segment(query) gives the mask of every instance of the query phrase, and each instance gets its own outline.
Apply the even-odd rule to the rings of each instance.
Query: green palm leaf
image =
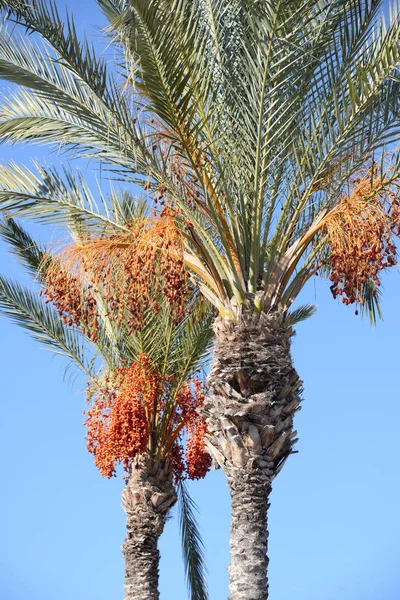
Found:
[[[286,323],[288,326],[292,326],[313,316],[316,312],[316,306],[307,304],[291,310],[286,319]]]
[[[0,235],[3,240],[8,243],[13,253],[22,263],[31,275],[35,278],[40,277],[40,268],[45,258],[46,251],[44,247],[39,246],[26,230],[14,220],[10,218],[0,222]]]
[[[185,482],[181,482],[178,487],[179,517],[179,522],[181,533],[183,559],[191,600],[207,600],[208,596],[206,581],[206,569],[204,553],[204,549],[196,519],[196,512],[198,512],[198,508],[190,496]]]
[[[86,360],[86,353],[84,343],[81,336],[76,330],[72,330],[63,324],[57,312],[42,302],[36,293],[25,288],[16,282],[0,277],[0,310],[28,332],[34,339],[56,354],[65,356],[73,361],[90,379],[93,374],[93,361]]]
[[[116,229],[127,229],[121,222],[121,216],[111,212],[108,208],[105,197],[100,193],[100,201],[97,202],[81,175],[73,175],[69,169],[59,172],[55,169],[36,165],[36,172],[23,167],[15,163],[0,166],[0,209],[6,212],[11,217],[16,216],[27,217],[48,223],[60,223],[64,225],[73,224],[82,220],[91,222],[93,226]]]

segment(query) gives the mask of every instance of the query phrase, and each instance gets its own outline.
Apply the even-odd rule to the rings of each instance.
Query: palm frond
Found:
[[[25,27],[28,32],[37,32],[54,49],[62,60],[62,64],[84,82],[98,97],[102,98],[108,93],[107,88],[109,84],[108,73],[105,62],[96,50],[93,45],[89,43],[85,37],[78,38],[73,17],[68,13],[66,21],[61,18],[56,3],[52,0],[36,0],[32,2],[26,2],[22,0],[0,0],[0,7],[8,16],[10,20]]]
[[[206,581],[206,570],[204,554],[204,547],[196,520],[195,514],[198,510],[196,505],[190,496],[185,482],[181,481],[178,486],[179,518],[179,524],[181,533],[182,547],[182,552],[189,592],[191,600],[208,600],[208,595]]]
[[[43,263],[45,258],[46,250],[43,246],[39,246],[29,233],[18,223],[14,220],[10,218],[6,218],[3,222],[0,222],[0,237],[10,246],[12,251],[27,269],[34,278],[39,277],[40,272],[40,268]]]
[[[282,250],[288,244],[301,216],[313,205],[311,198],[318,189],[326,187],[327,179],[334,180],[336,188],[350,177],[365,161],[372,151],[396,141],[400,128],[398,97],[398,70],[400,66],[400,51],[398,45],[400,30],[400,21],[398,12],[394,14],[388,30],[382,19],[376,19],[377,10],[382,2],[370,2],[358,12],[363,16],[361,23],[356,19],[339,23],[338,30],[342,46],[340,60],[330,54],[324,55],[325,71],[321,75],[311,97],[305,97],[303,114],[294,139],[296,146],[290,153],[295,171],[287,173],[294,183],[286,196],[285,204],[275,236],[279,239]],[[320,195],[318,204],[334,202],[337,195]],[[298,187],[302,187],[301,202],[298,198]]]
[[[116,229],[125,228],[118,219],[109,210],[105,199],[100,192],[100,202],[97,202],[82,176],[73,176],[71,171],[65,169],[60,172],[53,168],[47,168],[38,164],[36,166],[36,172],[12,162],[10,164],[0,166],[0,210],[4,211],[10,217],[19,217],[28,218],[47,223],[60,223],[64,225],[73,224],[80,220],[91,222],[93,226]]]
[[[73,21],[69,19],[66,34],[54,3],[39,2],[32,8],[30,4],[11,2],[20,5],[25,17],[17,17],[17,21],[24,24],[30,30],[39,32],[44,39],[52,45],[55,55],[51,54],[48,49],[4,28],[0,32],[0,77],[30,90],[10,94],[2,109],[0,137],[14,141],[34,139],[53,142],[58,131],[58,143],[97,152],[98,156],[107,156],[107,160],[141,173],[146,173],[144,166],[149,158],[145,142],[139,139],[131,108],[117,83],[107,74],[105,66],[86,42],[78,42]],[[24,137],[24,126],[27,130]]]
[[[315,305],[307,304],[292,310],[287,316],[285,323],[289,326],[292,326],[311,317],[316,313],[317,308]]]
[[[363,316],[368,315],[371,325],[376,325],[378,319],[383,319],[382,312],[380,306],[381,294],[380,289],[375,286],[372,281],[367,283],[363,285],[362,294],[363,303],[361,307],[361,312]]]
[[[86,355],[87,351],[81,336],[78,332],[64,325],[56,311],[43,303],[36,293],[29,290],[18,283],[0,276],[0,309],[2,313],[8,316],[15,322],[26,330],[34,339],[54,353],[70,358],[89,378],[93,376],[93,357],[88,361]]]
[[[122,15],[129,7],[129,0],[96,0],[102,11],[110,22],[112,23]]]
[[[195,372],[204,368],[209,360],[213,342],[214,335],[212,327],[215,315],[212,305],[206,301],[202,301],[197,292],[196,295],[190,302],[187,308],[186,317],[179,326],[174,329],[170,354],[168,358],[168,364],[171,364],[171,369],[175,370],[179,374],[181,378],[185,379]]]

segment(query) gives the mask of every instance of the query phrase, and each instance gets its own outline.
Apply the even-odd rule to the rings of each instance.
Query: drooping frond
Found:
[[[182,377],[187,377],[196,370],[200,370],[205,368],[210,357],[210,353],[212,348],[213,336],[212,324],[215,316],[215,312],[212,307],[207,301],[203,302],[199,297],[195,297],[187,307],[187,315],[180,325],[173,333],[173,338],[171,346],[171,352],[168,359],[171,363],[171,368],[176,368]]]
[[[382,312],[380,306],[380,301],[381,293],[379,288],[375,285],[369,281],[363,285],[362,293],[363,303],[361,307],[362,313],[368,315],[371,325],[375,325],[379,319],[383,319]]]
[[[179,519],[179,523],[181,531],[182,549],[184,564],[191,600],[207,600],[208,596],[206,580],[206,569],[204,553],[204,548],[196,519],[197,506],[190,496],[186,485],[183,481],[178,485]]]
[[[106,61],[94,46],[83,35],[78,37],[73,16],[67,12],[67,19],[61,18],[56,3],[52,0],[36,0],[32,3],[19,0],[0,0],[0,7],[12,22],[23,26],[26,31],[37,33],[53,51],[55,55],[38,55],[38,59],[47,58],[52,65],[56,73],[58,67],[69,73],[78,81],[83,88],[82,93],[89,89],[121,125],[125,124],[129,129],[132,125],[130,109],[113,74],[107,66]]]
[[[122,156],[128,152],[128,148],[122,149],[123,142],[120,135],[115,133],[120,127],[114,114],[98,97],[87,83],[78,78],[59,61],[53,58],[40,46],[22,37],[14,40],[5,30],[0,32],[0,77],[24,88],[10,94],[0,109],[0,132],[3,140],[18,141],[43,141],[55,143],[59,146],[64,145],[77,145],[87,150],[95,147],[98,152],[108,153],[110,157],[114,153],[117,162],[125,160]]]

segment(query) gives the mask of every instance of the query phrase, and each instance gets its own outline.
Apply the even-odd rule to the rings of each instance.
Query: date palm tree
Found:
[[[203,549],[195,517],[195,508],[184,481],[203,477],[210,466],[210,456],[205,453],[202,422],[193,411],[203,397],[200,381],[195,374],[206,358],[211,336],[210,316],[193,296],[186,301],[192,305],[189,315],[178,321],[173,318],[172,304],[161,299],[158,311],[142,311],[140,325],[130,334],[129,313],[127,306],[122,319],[112,318],[110,303],[98,278],[95,293],[91,284],[79,291],[74,280],[62,267],[57,257],[41,246],[16,222],[10,219],[0,223],[0,235],[11,247],[37,283],[33,290],[0,276],[0,311],[9,316],[52,352],[69,358],[87,378],[88,402],[86,417],[88,449],[94,454],[95,462],[104,477],[115,475],[118,462],[122,464],[126,472],[126,483],[122,493],[122,502],[127,518],[127,533],[122,549],[125,561],[125,600],[154,600],[159,598],[158,585],[159,560],[158,541],[169,513],[179,497],[180,523],[184,559],[191,599],[207,600]],[[132,206],[126,199],[121,206],[125,211],[125,218],[132,220]],[[182,435],[186,430],[188,434],[186,460],[183,452]],[[52,267],[58,270],[50,277]],[[77,306],[81,307],[77,320]]]
[[[394,238],[399,226],[397,191],[400,161],[394,147],[400,128],[399,109],[400,23],[398,3],[377,0],[97,0],[110,23],[106,33],[115,52],[115,74],[85,40],[78,40],[71,18],[64,24],[52,2],[11,0],[0,2],[11,21],[46,40],[46,49],[17,35],[18,27],[0,37],[0,77],[20,86],[0,108],[0,140],[15,142],[44,142],[101,162],[112,178],[138,186],[173,211],[185,246],[184,261],[199,290],[219,312],[213,324],[216,338],[213,363],[209,374],[207,399],[200,410],[208,425],[207,447],[227,476],[232,502],[230,600],[265,600],[268,595],[267,566],[267,508],[272,482],[293,450],[296,437],[292,422],[300,404],[302,383],[293,367],[290,351],[293,324],[313,313],[312,306],[291,307],[308,280],[318,272],[330,276],[332,294],[374,316],[379,312],[379,272],[396,263]],[[95,210],[89,194],[68,174],[67,179],[54,171],[9,165],[0,169],[0,207],[13,215],[51,221],[77,217],[95,226],[108,220],[108,207]],[[121,229],[121,243],[126,250],[129,245]]]

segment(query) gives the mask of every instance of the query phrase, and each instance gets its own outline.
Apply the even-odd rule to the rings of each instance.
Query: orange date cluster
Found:
[[[119,463],[128,474],[133,459],[139,454],[148,453],[170,461],[176,481],[183,478],[195,479],[204,478],[211,465],[211,458],[205,448],[206,424],[197,411],[204,398],[203,386],[199,380],[194,378],[183,384],[179,390],[174,389],[174,377],[166,376],[153,366],[149,358],[143,353],[137,361],[127,368],[120,369],[109,381],[107,385],[98,390],[86,414],[85,424],[87,428],[87,448],[94,456],[95,463],[104,477],[116,476],[116,467]],[[183,448],[186,439],[186,452]]]

